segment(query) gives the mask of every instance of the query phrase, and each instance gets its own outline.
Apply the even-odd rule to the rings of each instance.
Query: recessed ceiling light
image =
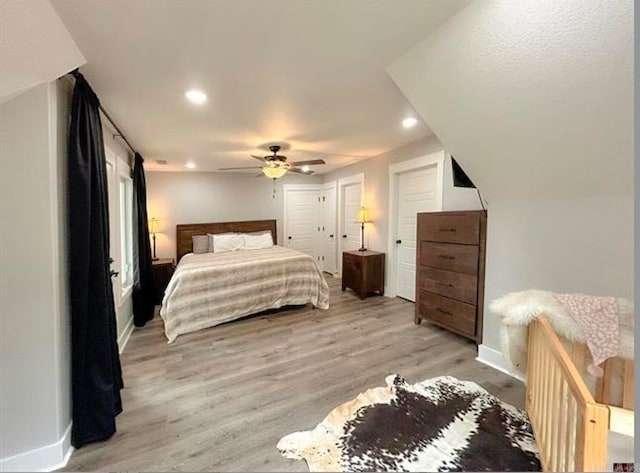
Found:
[[[407,117],[409,118],[405,118],[402,122],[403,127],[406,128],[411,128],[417,124],[417,119],[413,117]]]
[[[205,103],[207,99],[207,95],[203,92],[199,90],[193,89],[188,91],[185,94],[186,98],[191,102],[197,105],[201,105]]]
[[[192,161],[190,161],[186,163],[185,166],[186,167],[189,169],[194,169],[196,168],[196,164]]]
[[[303,167],[301,168],[303,172],[309,172],[310,168],[308,165],[303,165],[305,166],[301,166]]]

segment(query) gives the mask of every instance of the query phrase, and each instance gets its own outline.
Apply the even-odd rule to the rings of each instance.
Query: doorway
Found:
[[[285,185],[283,189],[284,209],[284,235],[283,242],[285,247],[291,248],[311,256],[320,264],[321,258],[321,253],[319,249],[321,198],[322,186],[318,184],[302,184],[298,185]]]
[[[416,260],[416,242],[417,212],[443,211],[443,179],[444,151],[440,151],[426,156],[405,161],[389,166],[390,207],[389,211],[390,221],[388,241],[389,273],[387,293],[415,302]]]
[[[322,215],[321,234],[322,242],[321,247],[322,255],[321,259],[323,271],[335,276],[337,272],[337,247],[336,243],[338,239],[336,236],[337,205],[336,198],[336,190],[337,184],[335,180],[331,182],[324,183],[322,187]]]
[[[364,204],[364,172],[338,181],[338,233],[339,237],[338,250],[338,273],[340,276],[342,269],[342,252],[356,250],[360,247],[360,225],[355,221],[358,210]]]

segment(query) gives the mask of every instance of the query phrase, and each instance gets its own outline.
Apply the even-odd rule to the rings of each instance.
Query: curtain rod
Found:
[[[101,104],[99,102],[99,109],[107,119],[116,131],[117,133],[113,135],[113,139],[118,135],[125,143],[135,155],[136,151],[130,143],[122,131],[118,127],[115,122]],[[77,68],[64,75],[70,75],[75,79],[79,73],[79,71]]]

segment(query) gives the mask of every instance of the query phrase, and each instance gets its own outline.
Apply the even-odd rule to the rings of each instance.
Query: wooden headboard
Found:
[[[176,226],[176,264],[185,254],[193,252],[192,236],[201,235],[231,232],[246,233],[260,231],[271,231],[274,243],[277,244],[276,220],[257,220],[251,221],[223,222],[198,224],[181,224]]]

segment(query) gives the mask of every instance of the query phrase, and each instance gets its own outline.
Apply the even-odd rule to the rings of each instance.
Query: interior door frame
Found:
[[[287,212],[289,195],[290,191],[300,191],[317,190],[320,196],[322,189],[322,184],[283,184],[283,216],[282,241],[282,246],[287,248],[288,222]],[[317,255],[321,253],[318,252],[318,246],[319,238],[316,237],[316,249]],[[318,216],[318,225],[320,225],[320,216]]]
[[[404,173],[429,167],[435,165],[436,169],[436,206],[439,212],[443,210],[444,178],[444,165],[446,154],[445,150],[430,153],[430,154],[389,165],[389,207],[388,211],[389,219],[387,246],[387,287],[385,287],[385,295],[392,297],[397,297],[397,252],[395,243],[397,232],[398,192],[399,175]]]
[[[339,240],[337,244],[337,269],[338,277],[341,278],[342,272],[342,235],[345,231],[344,226],[344,188],[350,185],[356,184],[360,184],[360,206],[363,206],[365,201],[365,174],[363,172],[354,175],[339,179],[337,187],[337,205],[338,209],[337,220],[337,233]]]

